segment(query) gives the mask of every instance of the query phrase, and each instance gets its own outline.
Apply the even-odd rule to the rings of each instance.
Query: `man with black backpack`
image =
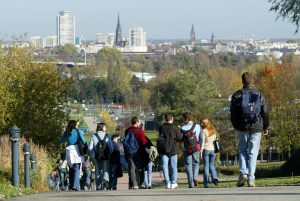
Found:
[[[267,110],[267,105],[264,97],[261,92],[256,90],[251,87],[252,82],[252,78],[251,73],[245,72],[242,76],[243,89],[237,91],[232,95],[231,102],[230,113],[231,111],[231,120],[233,127],[237,130],[239,143],[239,158],[240,176],[237,185],[239,187],[244,186],[245,182],[247,182],[249,187],[255,187],[255,177],[256,163],[260,145],[261,136],[262,130],[264,135],[267,135],[268,133],[269,120]]]
[[[166,116],[165,114],[165,123],[159,127],[159,135],[157,141],[157,148],[161,158],[161,162],[164,178],[165,184],[165,188],[169,189],[173,189],[177,187],[177,163],[178,159],[177,156],[179,149],[177,145],[177,141],[181,141],[182,139],[182,133],[181,133],[179,128],[173,124],[173,117],[171,114],[167,114]]]
[[[111,140],[110,142],[109,138],[105,132],[106,128],[104,123],[98,123],[97,126],[96,131],[97,131],[92,137],[90,141],[89,147],[91,158],[92,159],[95,166],[96,186],[96,190],[108,190],[109,188],[109,173],[108,175],[109,167],[109,158],[112,147]]]
[[[146,151],[146,147],[149,149],[151,145],[148,145],[147,139],[145,134],[142,129],[140,129],[141,122],[139,118],[134,116],[131,120],[131,127],[127,128],[125,132],[125,137],[123,145],[124,147],[124,151],[125,157],[128,163],[129,186],[130,189],[137,189],[141,188],[141,186],[144,180],[144,170],[147,166],[149,162],[149,156],[147,152]]]
[[[183,139],[184,145],[183,149],[184,163],[185,165],[188,182],[189,188],[193,188],[198,186],[198,175],[199,171],[200,153],[200,145],[202,144],[202,140],[201,129],[200,125],[193,122],[192,112],[184,112],[183,116],[185,123],[186,124],[181,127],[181,131],[183,134]]]

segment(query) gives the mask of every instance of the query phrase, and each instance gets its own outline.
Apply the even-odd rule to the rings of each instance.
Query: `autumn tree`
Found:
[[[109,101],[117,101],[121,99],[124,100],[128,99],[131,93],[131,88],[130,83],[131,77],[128,71],[124,65],[123,62],[123,57],[122,53],[118,50],[114,48],[102,48],[97,54],[97,64],[101,65],[101,71],[105,70],[107,84],[108,93],[108,97]]]
[[[0,124],[1,135],[7,133],[7,128],[14,124],[21,128],[21,134],[28,139],[30,138],[36,143],[47,146],[49,149],[56,148],[58,136],[61,135],[62,126],[65,122],[66,116],[64,112],[58,107],[65,102],[65,94],[67,87],[65,82],[59,78],[55,66],[51,64],[35,64],[28,49],[11,48],[6,54],[2,53],[0,56]]]
[[[193,67],[190,66],[163,77],[164,78],[158,78],[152,88],[151,93],[150,103],[154,109],[157,113],[173,112],[176,116],[180,116],[185,111],[192,111],[197,119],[204,116],[210,117],[214,108],[216,105],[212,100],[217,96],[217,92],[213,83],[205,73],[200,65],[197,65]]]
[[[271,141],[273,145],[277,148],[279,152],[284,153],[290,153],[292,149],[293,149],[300,145],[299,142],[299,135],[297,131],[300,128],[299,121],[300,104],[295,101],[297,97],[296,90],[295,71],[293,65],[288,63],[280,64],[274,64],[266,65],[259,78],[258,79],[258,86],[260,90],[264,93],[267,99],[269,108],[270,118],[271,119],[270,124]]]

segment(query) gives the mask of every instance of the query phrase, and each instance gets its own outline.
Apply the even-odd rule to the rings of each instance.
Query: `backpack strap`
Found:
[[[80,140],[82,142],[80,135],[80,133],[78,129],[76,129],[77,133],[77,139],[79,142],[77,143],[80,143]]]
[[[191,130],[190,128],[189,131],[193,131],[196,125],[196,123],[193,123],[192,128],[191,126]]]
[[[99,143],[101,139],[100,138],[98,134],[96,133],[94,134],[98,140]]]

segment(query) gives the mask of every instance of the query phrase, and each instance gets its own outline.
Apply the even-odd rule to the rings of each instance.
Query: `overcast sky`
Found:
[[[223,39],[240,39],[253,36],[258,39],[281,38],[298,38],[299,34],[294,35],[295,26],[286,20],[285,21],[279,20],[275,22],[276,14],[269,11],[271,4],[266,0],[0,0],[0,37],[4,37],[9,38],[13,35],[18,36],[23,33],[28,32],[30,36],[41,36],[56,35],[56,17],[59,11],[64,10],[72,12],[76,18],[76,36],[83,36],[87,39],[94,39],[97,32],[106,33],[115,32],[118,12],[120,13],[121,24],[123,35],[128,35],[129,29],[137,25],[142,26],[147,33],[147,39],[188,39],[192,24],[194,24],[197,39],[202,39],[209,38],[213,30],[216,38]]]

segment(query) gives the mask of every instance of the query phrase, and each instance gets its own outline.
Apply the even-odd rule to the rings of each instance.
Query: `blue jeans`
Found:
[[[209,187],[209,173],[211,173],[212,180],[218,180],[217,178],[217,174],[214,163],[216,156],[214,150],[204,150],[204,187]]]
[[[109,185],[110,189],[114,189],[113,190],[117,189],[117,182],[118,178],[116,172],[118,164],[111,164],[110,162],[109,167]]]
[[[59,169],[60,179],[60,184],[63,191],[65,189],[66,179],[67,173],[67,169],[65,168],[61,168]]]
[[[177,163],[178,159],[177,154],[173,155],[161,155],[161,161],[162,167],[165,183],[166,186],[168,183],[175,184],[177,183],[177,171],[178,171],[177,167]]]
[[[190,188],[193,188],[194,186],[194,181],[196,181],[198,180],[199,166],[199,153],[198,151],[193,153],[194,154],[189,154],[185,151],[183,152],[184,158],[184,163],[185,165],[188,182]]]
[[[83,168],[82,171],[83,174],[81,178],[81,189],[84,189],[85,186],[89,188],[91,185],[91,170],[88,166],[88,168]]]
[[[109,161],[107,160],[101,160],[95,159],[95,168],[96,184],[96,189],[103,189],[103,185],[104,179],[107,183],[109,181],[109,177],[108,170]]]
[[[147,167],[147,169],[145,169],[144,174],[144,183],[146,188],[149,187],[153,186],[152,185],[152,162],[150,161]]]
[[[79,163],[75,163],[77,164],[72,164],[72,165],[69,170],[69,175],[70,189],[73,189],[80,190],[80,168],[81,164]]]
[[[240,174],[245,175],[247,175],[249,180],[251,181],[255,181],[255,174],[257,158],[260,146],[261,132],[253,133],[252,133],[245,131],[238,131],[239,147],[239,160]]]

